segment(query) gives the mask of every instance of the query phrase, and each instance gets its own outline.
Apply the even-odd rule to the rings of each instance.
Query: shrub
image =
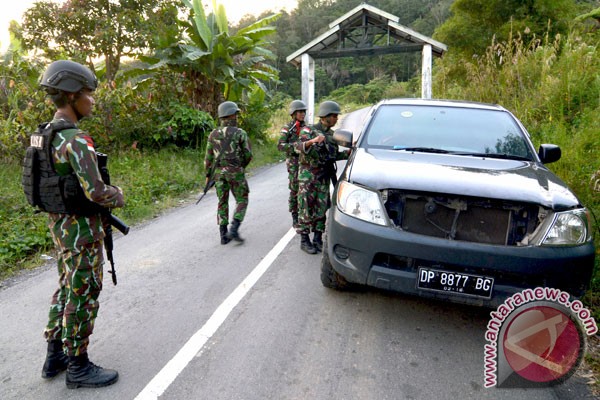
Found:
[[[207,136],[215,127],[215,121],[208,113],[176,103],[171,105],[171,109],[173,113],[172,117],[167,121],[161,125],[160,130],[153,135],[156,142],[171,142],[181,147],[201,148],[206,141]]]
[[[45,92],[39,88],[38,81],[43,67],[39,62],[26,60],[17,50],[11,50],[5,54],[0,66],[0,160],[5,162],[9,161],[20,160],[24,154],[24,150],[29,134],[34,131],[39,123],[50,120],[53,114],[47,107],[48,103],[44,101]]]
[[[239,126],[247,132],[250,138],[262,143],[270,136],[271,120],[271,115],[278,109],[282,107],[285,100],[281,97],[273,97],[256,87],[256,89],[246,93],[244,101],[245,105],[245,109],[241,114],[239,120]]]

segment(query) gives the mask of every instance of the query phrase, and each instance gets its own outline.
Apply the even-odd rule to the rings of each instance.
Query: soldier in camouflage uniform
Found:
[[[280,132],[280,136],[278,142],[278,149],[286,154],[286,163],[288,174],[288,185],[290,192],[288,203],[289,212],[291,213],[293,222],[293,227],[297,229],[298,219],[298,201],[297,197],[298,191],[298,154],[295,150],[295,145],[299,140],[300,131],[305,125],[304,121],[306,114],[306,104],[300,100],[295,100],[290,103],[289,113],[292,118],[290,122],[283,126]]]
[[[245,169],[252,159],[252,153],[248,136],[244,130],[237,127],[237,114],[240,110],[235,102],[227,101],[220,104],[218,108],[218,116],[221,120],[221,126],[210,133],[207,142],[207,148],[204,163],[206,174],[206,184],[214,178],[218,200],[217,221],[220,231],[221,244],[226,244],[233,239],[242,244],[243,240],[239,234],[239,227],[245,216],[248,204],[249,187],[245,175]],[[231,190],[236,202],[236,206],[233,216],[233,220],[229,231],[227,227],[229,220],[229,194]]]
[[[99,213],[87,216],[70,213],[49,213],[49,227],[58,255],[59,286],[52,298],[48,321],[44,334],[48,344],[47,356],[42,371],[42,377],[48,379],[67,369],[66,384],[68,388],[105,386],[115,383],[119,377],[117,371],[102,368],[90,362],[87,353],[89,337],[92,333],[99,306],[98,298],[102,288],[103,270],[103,239],[105,235],[102,218]],[[87,200],[107,208],[124,206],[123,192],[119,187],[107,185],[103,182],[98,167],[93,139],[86,133],[76,128],[57,131],[51,145],[54,168],[59,176],[75,173]],[[87,67],[71,61],[61,60],[52,63],[44,73],[41,83],[57,108],[52,123],[67,122],[75,124],[81,119],[90,115],[94,104],[92,93],[97,87],[96,77]]]
[[[299,154],[299,171],[298,175],[299,185],[298,199],[299,219],[297,231],[301,236],[301,249],[310,254],[321,252],[323,247],[322,236],[325,229],[326,213],[330,205],[330,180],[335,184],[336,178],[336,161],[348,159],[349,151],[340,152],[338,144],[334,142],[332,128],[337,122],[338,116],[341,112],[340,106],[336,102],[326,101],[320,104],[318,112],[319,122],[313,126],[301,128],[300,141],[296,145],[296,150]],[[311,231],[315,233],[311,242],[309,235]]]

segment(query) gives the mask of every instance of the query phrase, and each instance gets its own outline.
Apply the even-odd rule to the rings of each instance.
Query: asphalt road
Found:
[[[114,287],[106,273],[99,314],[89,350],[91,360],[99,365],[119,370],[120,380],[113,386],[97,389],[66,389],[63,374],[48,382],[39,377],[45,354],[43,333],[49,301],[57,280],[54,267],[49,265],[0,288],[0,399],[153,399],[313,399],[578,399],[591,398],[583,379],[576,377],[557,387],[540,389],[484,389],[484,337],[489,311],[372,290],[356,292],[338,292],[324,288],[319,280],[320,256],[301,252],[297,235],[290,231],[291,219],[287,209],[286,166],[282,163],[257,171],[249,180],[251,190],[248,214],[239,232],[247,241],[242,245],[219,243],[214,189],[197,206],[194,199],[147,223],[133,227],[128,236],[116,237],[114,255],[120,283]]]

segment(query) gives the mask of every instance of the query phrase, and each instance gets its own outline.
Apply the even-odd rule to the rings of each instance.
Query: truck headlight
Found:
[[[565,246],[582,244],[591,239],[591,234],[589,216],[584,208],[583,210],[578,210],[556,213],[550,227],[542,241],[542,246]]]
[[[341,212],[358,219],[380,225],[387,225],[387,220],[385,211],[382,204],[378,193],[350,183],[346,181],[340,181],[337,194],[337,205]]]

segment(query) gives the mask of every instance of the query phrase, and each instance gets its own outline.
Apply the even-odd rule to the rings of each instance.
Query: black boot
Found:
[[[42,378],[47,379],[53,378],[61,372],[67,369],[69,360],[68,356],[64,353],[61,340],[52,340],[48,342],[46,359],[42,371]]]
[[[316,254],[317,251],[311,242],[308,234],[301,233],[301,250],[302,250],[309,254]]]
[[[298,224],[298,213],[296,212],[292,212],[293,227],[296,228],[297,228]]]
[[[220,232],[221,244],[224,245],[230,242],[231,240],[228,236],[228,234],[227,225],[221,225],[219,226]]]
[[[118,379],[118,371],[103,368],[95,365],[89,361],[87,353],[77,356],[69,356],[69,363],[66,376],[66,388],[73,389],[80,387],[104,387],[115,383]]]
[[[234,219],[231,225],[231,227],[228,234],[227,233],[227,237],[241,243],[245,240],[239,236],[238,230],[241,223],[238,219]]]
[[[317,252],[322,252],[323,247],[322,236],[322,232],[314,232],[313,240],[313,244]]]

